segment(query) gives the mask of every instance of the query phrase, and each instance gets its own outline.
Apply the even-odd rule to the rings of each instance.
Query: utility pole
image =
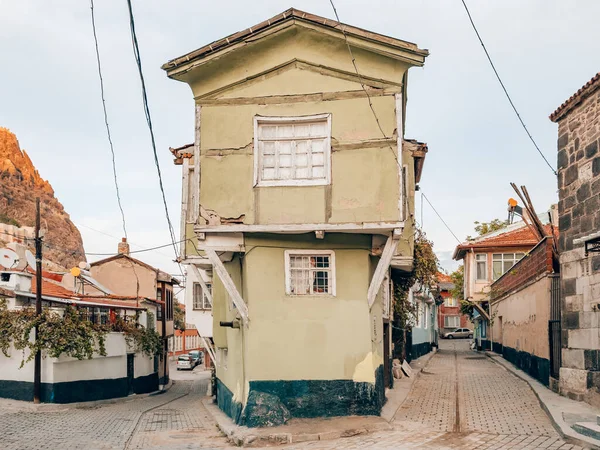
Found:
[[[35,254],[36,262],[36,316],[39,317],[42,311],[42,239],[40,233],[41,220],[40,213],[40,198],[37,196],[36,201],[35,245],[36,256]],[[35,353],[34,368],[34,403],[39,404],[40,402],[41,384],[41,351],[39,350]],[[35,327],[35,341],[38,342],[38,324]]]

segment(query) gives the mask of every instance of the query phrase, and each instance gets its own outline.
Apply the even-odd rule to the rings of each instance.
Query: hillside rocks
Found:
[[[47,229],[44,241],[53,248],[44,247],[44,259],[64,268],[72,267],[85,258],[82,240],[79,231],[71,221],[63,206],[54,196],[54,192],[49,182],[41,178],[28,155],[25,151],[21,150],[16,136],[6,128],[0,127],[0,224],[6,224],[21,227],[33,227],[35,223],[35,198],[40,196],[41,208],[42,229]],[[15,239],[5,233],[0,233],[0,244],[8,242]],[[30,249],[34,243],[28,242]]]

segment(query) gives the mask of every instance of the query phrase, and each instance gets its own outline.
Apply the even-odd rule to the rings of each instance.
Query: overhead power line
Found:
[[[121,215],[124,235],[127,239],[127,231],[124,211],[122,205],[119,188],[116,166],[114,146],[112,141],[107,112],[104,91],[104,85],[102,73],[98,42],[96,30],[94,10],[94,4],[93,0],[90,0],[91,14],[91,19],[95,48],[98,71],[102,104],[107,136],[110,148],[112,159],[112,168],[117,200],[118,205]]]
[[[556,176],[558,175],[556,171],[544,155],[525,124],[506,88],[500,76],[483,41],[473,20],[465,0],[461,0],[473,29],[475,32],[479,41],[482,46],[486,56],[493,70],[495,75],[501,86],[511,106],[523,128],[537,151],[554,174]]]
[[[459,244],[463,243],[461,241],[451,229],[449,226],[432,204],[426,195],[422,192],[422,196],[427,202],[431,207],[435,213],[442,222],[446,227],[451,234],[452,234]]]
[[[150,134],[153,152],[154,161],[157,171],[160,189],[164,206],[166,219],[171,237],[172,244],[177,261],[179,257],[174,230],[172,224],[169,214],[167,202],[163,184],[162,175],[158,157],[153,127],[148,102],[147,94],[143,72],[141,59],[135,27],[134,17],[132,7],[131,0],[127,0],[133,50],[141,84],[143,105],[147,124]]]

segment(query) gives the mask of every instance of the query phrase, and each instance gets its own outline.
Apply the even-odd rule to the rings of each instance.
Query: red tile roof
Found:
[[[174,330],[175,337],[176,336],[183,336],[181,335],[190,336],[199,336],[199,333],[197,329],[193,328],[194,329],[187,329],[183,331],[178,329]]]
[[[72,299],[75,295],[75,293],[45,278],[42,278],[42,295],[52,297],[67,299]],[[35,294],[37,291],[37,287],[36,276],[32,280],[32,287],[31,291]]]
[[[600,88],[600,71],[590,80],[553,112],[549,117],[551,121],[556,122],[563,117],[576,106],[591,95]]]
[[[495,234],[487,238],[479,238],[472,241],[468,241],[457,246],[454,254],[456,259],[460,257],[461,252],[470,249],[513,247],[532,247],[538,244],[539,240],[528,226],[524,225],[517,229],[499,234]],[[546,236],[552,236],[552,227],[548,223],[544,228]],[[554,226],[554,233],[558,237],[558,229]]]
[[[436,277],[438,282],[452,282],[452,278],[448,275],[438,272]]]

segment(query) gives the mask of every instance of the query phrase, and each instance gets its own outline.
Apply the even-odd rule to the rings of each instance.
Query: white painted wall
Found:
[[[188,267],[187,272],[185,295],[186,323],[190,323],[195,325],[201,336],[207,338],[213,336],[213,322],[212,311],[202,311],[193,309],[193,284],[198,281],[195,271]],[[211,283],[212,281],[207,272],[199,268],[199,272],[205,282]]]

